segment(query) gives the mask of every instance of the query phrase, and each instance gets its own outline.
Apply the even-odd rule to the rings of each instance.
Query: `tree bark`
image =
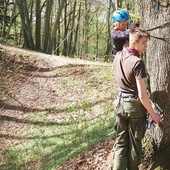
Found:
[[[107,47],[105,52],[105,56],[104,60],[107,61],[108,61],[109,57],[109,54],[112,48],[112,46],[110,40],[110,30],[111,28],[110,19],[113,12],[114,11],[116,10],[115,3],[111,2],[113,1],[111,0],[109,1],[109,5],[107,17],[107,29],[108,27],[107,34],[108,34],[107,39],[108,37],[107,43]],[[113,58],[110,59],[113,60]]]
[[[18,15],[16,12],[17,5],[17,1],[15,0],[13,6],[12,14],[11,15],[8,29],[7,30],[6,39],[6,43],[8,41],[10,32],[11,29],[15,22],[16,25],[16,19]]]
[[[56,36],[57,31],[60,25],[60,19],[62,12],[63,9],[65,4],[67,1],[68,0],[62,0],[60,5],[59,8],[56,18],[54,26],[50,40],[49,47],[48,48],[48,52],[51,53],[52,53],[52,51],[54,47]]]
[[[77,23],[75,31],[75,35],[73,44],[73,48],[72,55],[76,53],[76,47],[78,42],[78,38],[79,28],[80,24],[79,26],[81,15],[81,5],[82,7],[81,3],[80,3],[78,11],[78,16]]]
[[[26,0],[17,0],[17,2],[18,6],[21,19],[22,27],[23,34],[24,38],[24,47],[32,49],[34,49],[34,43],[31,31],[31,23],[29,17],[28,11],[27,4]]]
[[[70,56],[70,57],[74,57],[73,48],[73,36],[74,32],[75,20],[76,11],[77,1],[75,1],[73,7],[73,11],[71,19],[71,21],[70,26],[71,24],[70,28],[71,34],[70,32],[69,41],[69,45],[68,52]]]
[[[53,0],[47,0],[46,7],[45,18],[44,29],[43,44],[43,50],[47,52],[48,47],[49,43],[49,37],[51,37],[50,32],[50,19],[52,8]]]
[[[161,146],[164,144],[169,144],[170,140],[170,73],[170,56],[169,58],[170,50],[170,20],[169,16],[170,12],[170,5],[168,1],[158,1],[161,3],[157,4],[157,1],[150,1],[144,0],[142,1],[138,0],[141,20],[140,22],[142,27],[146,28],[149,32],[151,34],[151,38],[148,44],[148,47],[146,61],[147,68],[150,75],[150,83],[152,96],[152,100],[157,104],[158,104],[163,111],[165,115],[164,121],[161,124],[160,128],[153,133],[160,135],[159,140],[159,145]],[[155,135],[153,140],[157,143],[158,137],[159,136]]]
[[[41,49],[41,13],[40,4],[41,0],[36,0],[36,22],[35,35],[36,49],[39,50]]]

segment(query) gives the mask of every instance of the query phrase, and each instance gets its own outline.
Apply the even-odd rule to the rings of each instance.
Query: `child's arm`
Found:
[[[115,39],[128,39],[129,37],[129,33],[130,29],[122,31],[116,29],[112,29],[111,32],[111,37]]]

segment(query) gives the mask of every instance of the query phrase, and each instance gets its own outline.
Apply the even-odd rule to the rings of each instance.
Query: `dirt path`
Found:
[[[56,67],[60,67],[66,65],[86,65],[103,66],[109,67],[112,65],[108,63],[95,62],[79,59],[72,58],[68,58],[60,56],[46,54],[38,52],[36,52],[24,49],[14,47],[10,46],[7,46],[0,44],[0,48],[2,48],[9,51],[8,52],[8,53],[17,55],[21,55],[28,56],[32,58],[42,62],[42,61],[46,63],[46,64],[48,63],[51,68]]]

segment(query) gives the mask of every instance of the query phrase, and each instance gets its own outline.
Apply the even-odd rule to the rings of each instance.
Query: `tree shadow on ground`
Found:
[[[93,147],[100,142],[101,142],[107,137],[101,132],[105,129],[99,125],[98,127],[94,128],[91,129],[88,133],[88,135],[86,133],[86,131],[84,131],[84,135],[86,135],[87,137],[80,140],[78,140],[79,138],[76,140],[75,138],[72,142],[57,144],[53,144],[54,147],[52,151],[46,154],[44,154],[39,157],[19,165],[16,165],[4,164],[0,166],[0,169],[5,170],[11,169],[11,170],[16,168],[17,166],[17,169],[27,169],[28,167],[31,169],[36,169],[36,167],[39,167],[39,169],[44,169],[44,170],[48,169],[52,169],[61,164],[65,162],[71,158],[84,150],[88,149],[86,148],[91,148]],[[106,128],[112,129],[112,122],[104,128],[108,129]],[[50,143],[45,143],[44,148],[48,148],[50,145]],[[79,162],[77,162],[76,166],[79,165]],[[68,168],[66,167],[65,167],[66,169]],[[87,144],[88,142],[88,146]]]

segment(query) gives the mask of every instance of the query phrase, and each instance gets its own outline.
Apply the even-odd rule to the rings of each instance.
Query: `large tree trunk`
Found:
[[[170,50],[170,20],[169,16],[170,12],[170,5],[168,0],[160,1],[159,5],[157,2],[158,1],[138,0],[139,4],[139,8],[141,20],[141,27],[145,28],[149,31],[151,35],[151,39],[148,44],[148,47],[146,61],[148,71],[150,75],[150,83],[152,96],[151,96],[153,101],[160,106],[163,111],[165,115],[164,121],[162,122],[161,127],[156,129],[155,134],[159,134],[159,138],[157,138],[157,135],[153,135],[153,140],[161,146],[164,144],[169,144],[170,140],[170,73],[170,56],[169,58]]]

